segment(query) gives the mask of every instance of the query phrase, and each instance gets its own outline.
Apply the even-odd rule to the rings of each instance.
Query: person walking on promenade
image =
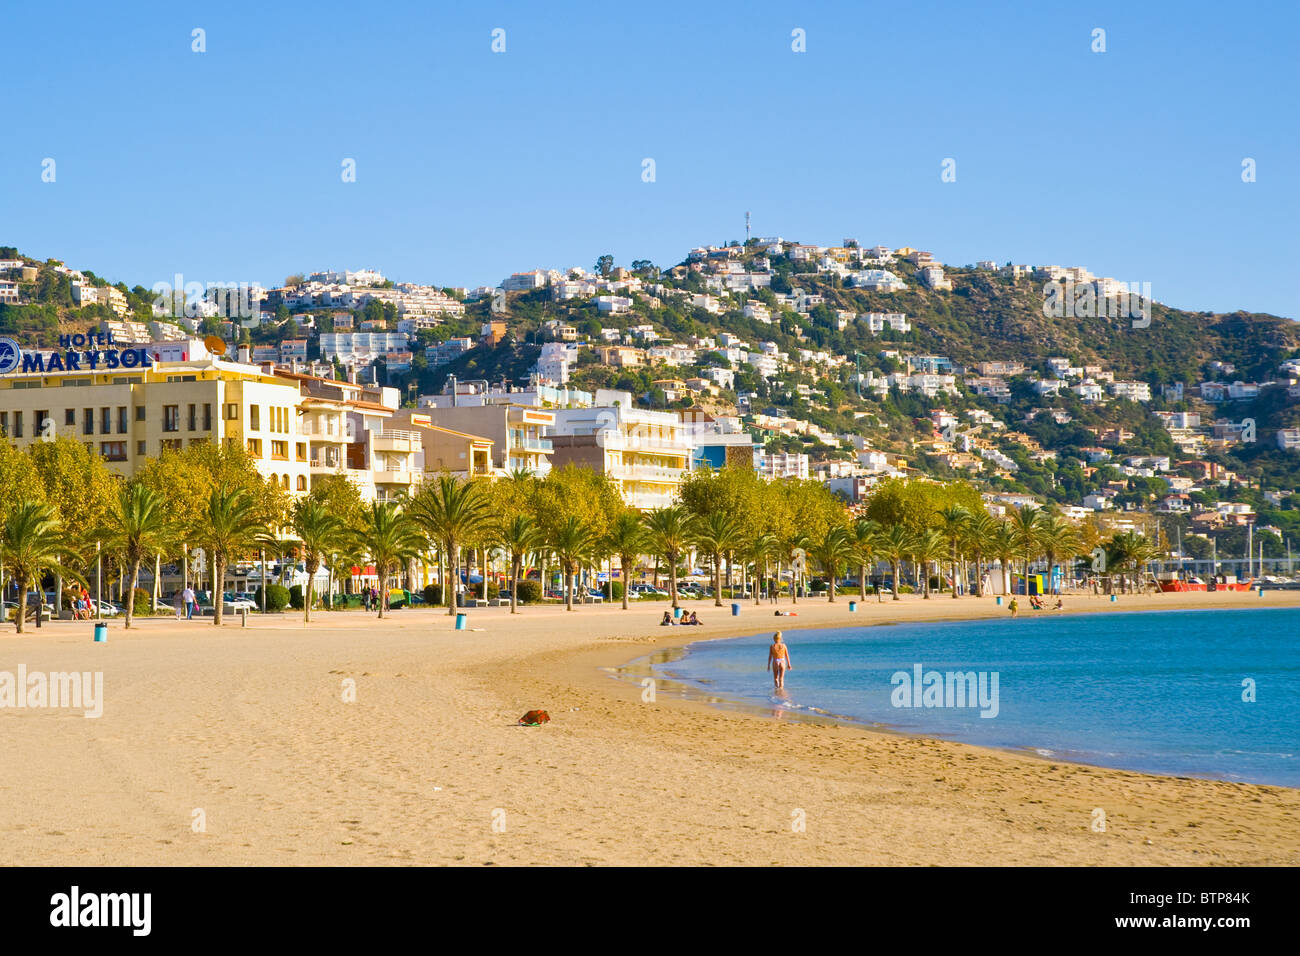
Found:
[[[194,590],[190,587],[186,586],[182,593],[182,597],[186,610],[186,620],[191,620],[195,609],[196,597]]]

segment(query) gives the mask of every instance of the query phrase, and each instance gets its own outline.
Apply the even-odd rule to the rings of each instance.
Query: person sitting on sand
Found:
[[[1063,609],[1063,604],[1062,600],[1059,596],[1053,608],[1055,610],[1059,610]]]
[[[767,668],[773,672],[774,686],[778,690],[784,687],[784,677],[786,672],[792,668],[788,648],[783,641],[782,631],[776,631],[773,637],[773,642],[769,649],[769,656]]]
[[[1013,597],[1009,603],[1009,608],[1012,619],[1018,616],[1018,600]]]
[[[1037,610],[1043,610],[1043,603],[1034,595],[1029,595],[1029,602],[1032,609]]]
[[[701,625],[696,612],[692,611],[693,612],[689,612],[688,619],[685,623],[692,625]]]
[[[660,626],[673,626],[674,624],[671,613],[666,610],[660,623]]]

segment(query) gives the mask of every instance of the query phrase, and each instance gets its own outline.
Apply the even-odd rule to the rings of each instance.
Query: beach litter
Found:
[[[518,723],[523,726],[538,726],[551,720],[548,713],[543,710],[530,710],[519,719]]]

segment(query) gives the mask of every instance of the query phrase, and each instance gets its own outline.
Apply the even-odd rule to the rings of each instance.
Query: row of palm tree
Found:
[[[1005,577],[1017,561],[1026,580],[1032,563],[1045,558],[1050,578],[1060,560],[1072,561],[1084,546],[1079,528],[1043,509],[1023,508],[1002,519],[954,504],[939,508],[920,529],[897,521],[886,526],[865,517],[832,524],[815,539],[798,532],[783,536],[751,532],[737,516],[720,509],[699,515],[679,503],[643,514],[621,511],[603,530],[573,512],[546,523],[528,511],[497,514],[486,483],[443,475],[427,483],[409,500],[370,503],[351,528],[324,503],[310,496],[295,503],[289,528],[293,538],[268,533],[251,491],[239,486],[218,485],[184,532],[168,519],[161,496],[140,482],[125,482],[94,536],[129,572],[129,595],[135,595],[143,562],[174,549],[178,535],[187,534],[212,560],[213,582],[222,582],[229,563],[259,549],[300,555],[307,575],[303,622],[310,623],[317,575],[323,566],[333,575],[367,555],[382,583],[436,552],[444,570],[443,598],[449,615],[455,613],[455,586],[462,576],[461,555],[470,548],[499,554],[509,567],[511,613],[517,613],[520,580],[533,562],[553,560],[563,576],[566,609],[573,610],[576,577],[606,559],[617,556],[624,578],[622,607],[628,609],[630,575],[646,554],[664,562],[672,607],[679,607],[678,567],[694,553],[709,558],[716,606],[722,606],[724,563],[728,582],[735,567],[762,583],[810,560],[826,578],[831,603],[842,572],[856,568],[860,596],[866,598],[869,571],[881,563],[888,565],[893,600],[898,600],[903,567],[910,564],[927,600],[932,568],[949,570],[954,600],[961,580],[973,579],[975,595],[982,596],[984,575],[996,563]],[[0,573],[9,573],[23,595],[47,573],[80,582],[86,562],[50,504],[28,499],[11,508],[0,528]],[[1109,573],[1135,574],[1159,553],[1143,535],[1128,531],[1105,544]],[[134,600],[126,600],[126,626],[133,625]],[[222,622],[222,600],[214,600],[214,625]],[[760,587],[753,588],[754,602],[761,601]],[[798,601],[797,581],[790,598]]]

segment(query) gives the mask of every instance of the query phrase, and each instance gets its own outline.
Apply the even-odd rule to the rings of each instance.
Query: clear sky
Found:
[[[1294,2],[944,3],[244,3],[207,3],[6,3],[0,30],[6,108],[0,121],[0,242],[134,285],[169,280],[279,283],[294,271],[373,267],[396,279],[462,286],[494,284],[513,271],[593,265],[600,254],[674,264],[693,246],[743,238],[746,209],[756,234],[830,245],[844,239],[928,249],[941,261],[1081,265],[1121,280],[1151,282],[1154,298],[1185,309],[1266,311],[1300,318],[1297,222],[1300,218],[1300,5]],[[206,30],[206,53],[191,52],[193,29]],[[493,29],[505,29],[505,53],[491,52]],[[1257,182],[1242,182],[1244,158],[1255,159]],[[941,182],[941,163],[956,161],[956,182]],[[343,160],[356,160],[356,182],[342,182]],[[807,52],[792,52],[794,29],[805,31]],[[1095,28],[1105,29],[1105,53],[1092,52]],[[655,160],[655,182],[642,182],[644,158]],[[54,159],[55,182],[41,182],[44,159]]]

